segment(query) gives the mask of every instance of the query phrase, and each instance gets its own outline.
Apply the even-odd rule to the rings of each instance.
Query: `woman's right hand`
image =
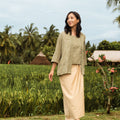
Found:
[[[49,79],[52,83],[54,72],[55,71],[50,71],[49,75]]]

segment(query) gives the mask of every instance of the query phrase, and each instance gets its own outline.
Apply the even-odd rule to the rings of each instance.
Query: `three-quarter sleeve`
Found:
[[[86,36],[84,34],[84,43],[83,47],[84,49],[83,50],[84,54],[83,52],[84,58],[84,65],[87,65],[87,60],[86,51],[85,42]]]
[[[55,62],[58,63],[61,57],[62,53],[62,34],[60,33],[57,39],[57,41],[55,49],[51,62]]]

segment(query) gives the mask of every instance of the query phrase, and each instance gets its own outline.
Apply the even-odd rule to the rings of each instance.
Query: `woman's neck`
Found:
[[[77,36],[76,35],[76,27],[77,26],[71,28],[71,35]]]
[[[76,35],[76,26],[73,26],[71,29],[71,33],[72,35]]]

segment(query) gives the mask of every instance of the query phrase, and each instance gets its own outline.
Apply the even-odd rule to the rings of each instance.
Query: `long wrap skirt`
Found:
[[[80,69],[81,65],[77,64],[72,64],[71,70],[71,74],[66,74],[59,76],[60,83],[63,94],[63,100],[64,110],[65,116],[65,120],[74,120],[82,117],[85,116],[85,112],[84,95],[84,80],[83,76],[84,77],[81,73]]]

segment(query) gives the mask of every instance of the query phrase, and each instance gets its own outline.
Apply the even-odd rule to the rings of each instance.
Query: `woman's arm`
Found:
[[[51,70],[49,74],[49,79],[51,82],[53,77],[54,71],[55,69],[57,64],[58,64],[62,54],[62,34],[59,34],[59,35],[57,39],[56,47],[52,58],[51,60],[52,64],[53,62]]]
[[[49,79],[52,83],[53,75],[54,75],[54,71],[58,63],[53,62],[52,65],[51,70],[49,74]]]
[[[55,49],[53,56],[51,60],[52,64],[54,61],[55,63],[59,63],[59,61],[62,55],[62,33],[60,33],[57,39],[57,41]]]

